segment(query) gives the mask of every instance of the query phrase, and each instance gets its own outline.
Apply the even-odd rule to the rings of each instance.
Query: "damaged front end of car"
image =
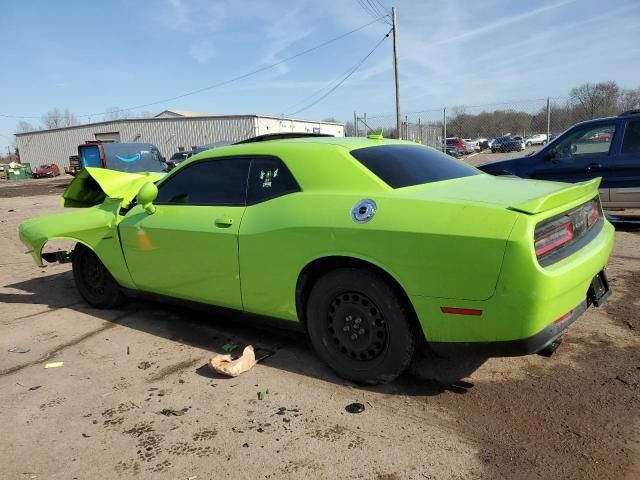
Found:
[[[125,284],[130,283],[129,277],[120,247],[117,226],[121,219],[120,210],[131,206],[143,185],[156,182],[163,177],[164,173],[127,173],[95,168],[86,168],[79,173],[65,190],[62,196],[62,206],[71,210],[67,212],[37,217],[23,222],[19,227],[19,236],[38,266],[44,266],[43,261],[64,263],[71,260],[71,251],[59,251],[42,254],[42,250],[46,243],[52,240],[69,240],[81,243],[93,250],[103,263],[109,267],[115,277]]]

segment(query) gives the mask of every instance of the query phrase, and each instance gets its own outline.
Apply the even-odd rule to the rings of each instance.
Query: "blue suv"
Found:
[[[619,117],[602,118],[579,123],[571,127],[540,150],[528,156],[481,165],[478,168],[489,174],[498,175],[517,176],[523,178],[550,180],[575,183],[602,176],[600,188],[601,200],[604,207],[640,208],[640,110],[622,113]]]

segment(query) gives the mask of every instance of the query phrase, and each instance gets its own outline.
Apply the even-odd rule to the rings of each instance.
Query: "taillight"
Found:
[[[573,225],[569,220],[568,222],[550,231],[544,233],[535,239],[535,248],[536,256],[540,257],[552,250],[553,250],[569,242],[573,239]]]
[[[559,216],[542,222],[536,226],[534,237],[534,246],[536,255],[539,259],[554,251],[570,244],[576,243],[590,231],[600,220],[602,216],[602,212],[598,197],[594,199],[566,212]]]
[[[598,202],[594,201],[591,202],[591,206],[587,219],[587,228],[589,228],[599,220],[600,216],[600,208]]]

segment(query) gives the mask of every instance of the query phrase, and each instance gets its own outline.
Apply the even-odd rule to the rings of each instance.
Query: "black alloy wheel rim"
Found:
[[[345,292],[336,296],[331,302],[328,309],[326,326],[329,337],[328,345],[331,350],[351,360],[365,362],[377,359],[384,351],[388,342],[388,331],[387,324],[380,310],[370,298],[358,292]]]
[[[109,280],[109,276],[107,270],[98,259],[96,256],[87,256],[82,263],[82,274],[85,285],[91,294],[95,296],[100,296],[104,294]]]

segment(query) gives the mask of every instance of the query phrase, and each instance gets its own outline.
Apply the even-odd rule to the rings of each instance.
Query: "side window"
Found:
[[[640,120],[630,120],[627,124],[624,137],[623,142],[621,153],[623,154],[634,153],[640,153]]]
[[[555,147],[557,159],[569,159],[589,155],[597,155],[608,154],[615,131],[615,124],[608,124],[595,127],[584,127],[574,132],[565,139],[560,141]]]
[[[254,204],[300,190],[299,186],[290,172],[281,160],[273,157],[260,157],[252,159],[251,169],[248,182],[247,195],[247,204]]]
[[[223,158],[201,161],[179,170],[159,186],[159,192],[155,203],[160,204],[216,205],[238,206],[246,204],[245,195],[250,159],[246,158]]]

